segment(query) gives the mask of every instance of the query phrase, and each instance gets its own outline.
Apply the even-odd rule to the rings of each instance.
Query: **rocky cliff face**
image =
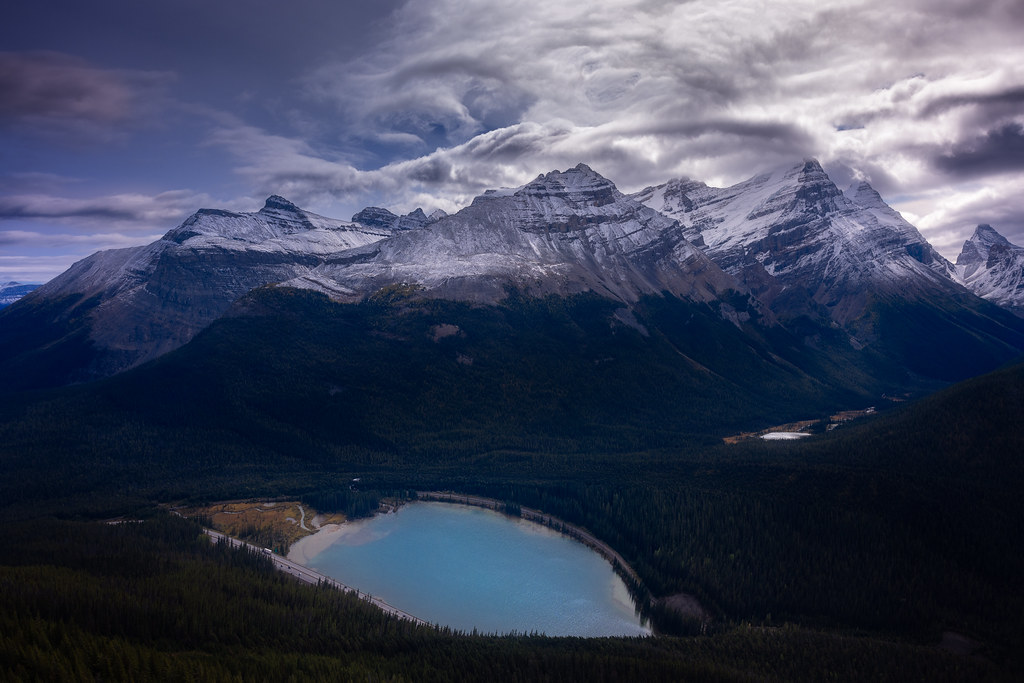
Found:
[[[428,216],[419,207],[410,213],[403,216],[399,216],[384,208],[376,207],[368,207],[352,216],[352,222],[363,226],[368,229],[385,230],[390,232],[421,228],[440,219],[447,215],[444,211],[437,209]]]
[[[972,237],[965,242],[956,261],[956,273],[966,287],[982,298],[1005,307],[1024,317],[1024,248],[1013,244],[989,225],[983,224],[977,227]]]

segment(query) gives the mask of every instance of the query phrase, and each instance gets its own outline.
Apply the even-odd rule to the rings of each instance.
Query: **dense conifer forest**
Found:
[[[196,524],[163,513],[142,521],[114,524],[45,520],[4,526],[0,570],[0,620],[5,638],[0,639],[0,675],[6,680],[179,680],[183,681],[378,680],[608,681],[621,680],[683,681],[814,680],[852,677],[883,681],[922,680],[988,680],[1000,673],[990,662],[937,652],[931,647],[855,635],[831,634],[795,627],[733,626],[712,637],[666,638],[548,638],[536,635],[480,636],[414,625],[385,615],[357,597],[330,588],[302,585],[276,572],[262,555],[211,543]]]
[[[721,442],[730,433],[863,404],[887,388],[863,362],[830,354],[801,356],[786,338],[743,345],[717,327],[672,331],[681,319],[701,328],[700,311],[663,310],[647,301],[648,337],[631,328],[587,327],[600,300],[523,301],[498,311],[430,302],[413,306],[382,299],[344,307],[308,293],[262,292],[179,351],[124,375],[88,385],[0,399],[0,583],[3,677],[13,680],[78,679],[263,680],[350,678],[386,680],[830,680],[1014,680],[1024,672],[1023,512],[1018,501],[1024,486],[1024,365],[1011,366],[800,442]],[[162,503],[289,495],[322,509],[367,515],[381,496],[450,489],[540,509],[591,531],[626,557],[653,598],[684,592],[696,595],[712,617],[706,628],[664,610],[653,613],[662,635],[647,640],[476,636],[414,627],[386,617],[351,596],[292,583],[261,558],[211,545],[196,525],[154,511]],[[955,656],[937,647],[949,631],[975,642],[971,656]],[[728,378],[703,371],[720,352],[738,359]],[[148,520],[137,524],[104,524],[111,517]],[[442,323],[462,332],[438,336]]]

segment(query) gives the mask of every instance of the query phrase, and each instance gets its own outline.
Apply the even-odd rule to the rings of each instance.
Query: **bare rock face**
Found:
[[[983,224],[977,227],[972,237],[965,242],[956,261],[956,272],[966,287],[979,296],[1007,308],[1020,316],[1024,317],[1024,248],[1013,244],[989,225]]]
[[[442,210],[436,210],[428,217],[420,207],[403,216],[399,216],[384,208],[378,207],[368,207],[352,216],[352,222],[370,229],[386,230],[390,232],[420,228],[438,220],[446,215]]]

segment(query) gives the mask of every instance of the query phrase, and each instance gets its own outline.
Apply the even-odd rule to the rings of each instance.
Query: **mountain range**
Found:
[[[0,283],[0,308],[8,306],[21,298],[39,286],[36,284],[26,284],[13,281],[5,283]]]
[[[965,242],[956,262],[956,275],[963,284],[977,295],[1024,316],[1024,248],[1011,243],[988,224],[978,226],[970,239]]]
[[[346,221],[318,216],[274,195],[252,214],[203,209],[149,246],[96,253],[0,312],[0,506],[3,559],[7,669],[65,678],[88,662],[114,679],[161,654],[201,653],[195,672],[226,661],[225,678],[268,670],[269,655],[311,671],[352,659],[329,630],[341,624],[373,662],[395,662],[394,672],[467,671],[465,662],[485,661],[507,671],[512,647],[531,661],[526,678],[571,670],[535,654],[623,666],[635,677],[642,661],[667,680],[679,680],[678,662],[697,662],[694,679],[871,677],[898,680],[1020,680],[1024,555],[1018,543],[1024,319],[1011,312],[1021,250],[982,225],[951,265],[865,183],[841,191],[815,161],[806,159],[723,189],[679,178],[628,196],[585,165],[544,174],[519,188],[489,191],[453,215],[368,207]],[[406,499],[423,490],[444,490],[505,500],[507,512],[531,506],[586,529],[622,555],[641,579],[660,637],[632,641],[412,634],[377,613],[359,617],[327,607],[329,626],[308,628],[283,645],[280,635],[295,632],[296,604],[325,604],[323,590],[281,580],[264,560],[203,543],[200,529],[153,506],[258,498],[301,500],[307,511],[366,514],[385,496]],[[742,437],[798,420],[817,438],[778,442]],[[698,601],[712,621],[694,622],[671,606],[678,597]],[[262,548],[279,545],[274,529],[253,525],[245,533]],[[455,667],[414,666],[416,648]],[[77,519],[156,519],[142,524],[87,523]],[[954,658],[939,645],[976,654]],[[256,596],[240,610],[238,595]]]
[[[454,215],[417,210],[403,217],[373,206],[344,221],[312,214],[275,195],[254,214],[202,209],[151,245],[95,253],[0,314],[0,357],[9,390],[66,384],[114,374],[177,349],[230,310],[238,299],[268,284],[317,291],[338,302],[355,303],[390,291],[413,297],[495,306],[514,295],[531,298],[590,294],[612,303],[610,324],[650,333],[639,316],[644,298],[668,297],[713,311],[716,319],[753,338],[783,334],[818,352],[861,351],[869,374],[890,379],[896,368],[907,380],[955,380],[994,368],[1024,351],[1024,321],[1005,310],[1020,310],[1022,252],[985,225],[968,242],[954,267],[865,182],[841,191],[813,159],[763,173],[726,189],[681,178],[628,196],[586,165],[545,174],[517,189],[489,190]]]
[[[954,268],[930,246],[918,231],[887,205],[867,183],[859,183],[844,193],[835,185],[816,161],[810,160],[800,165],[780,168],[726,189],[711,188],[702,183],[680,179],[637,193],[636,199],[679,221],[687,234],[702,241],[709,256],[785,319],[805,314],[858,331],[865,326],[850,325],[862,317],[871,298],[926,298],[959,293],[950,276]]]

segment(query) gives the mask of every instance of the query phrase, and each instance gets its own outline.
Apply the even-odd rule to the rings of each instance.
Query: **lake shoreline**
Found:
[[[369,517],[338,524],[324,525],[318,532],[297,541],[288,552],[288,559],[305,566],[318,567],[318,571],[324,571],[332,562],[337,563],[337,546],[356,548],[389,536],[390,530],[382,533],[381,529],[405,529],[401,522],[387,518],[401,516],[404,509],[421,506],[409,504],[424,503],[423,510],[450,508],[451,512],[422,512],[409,518],[419,520],[426,514],[441,526],[432,525],[428,528],[443,529],[450,524],[448,515],[457,514],[459,519],[483,519],[468,511],[474,508],[490,513],[499,513],[491,517],[494,521],[504,519],[503,525],[511,523],[531,535],[539,534],[553,539],[562,538],[557,543],[576,547],[575,553],[590,553],[591,566],[604,568],[595,571],[605,572],[606,579],[601,579],[611,592],[607,596],[608,604],[618,605],[615,619],[624,619],[626,624],[632,622],[634,631],[627,626],[622,632],[580,631],[564,630],[552,624],[542,627],[545,631],[553,626],[555,635],[591,637],[605,637],[611,635],[631,635],[650,636],[654,635],[648,622],[648,616],[624,578],[635,574],[614,550],[599,541],[586,530],[564,522],[555,517],[530,509],[520,511],[518,506],[505,504],[501,501],[475,496],[466,496],[447,492],[423,491],[400,500],[388,499],[380,507],[378,513]],[[393,604],[398,604],[413,614],[427,613],[432,615],[434,620],[468,631],[470,626],[448,616],[437,616],[445,614],[444,608],[439,612],[434,612],[417,602],[421,598],[400,597],[401,589],[394,590],[374,581],[380,576],[392,573],[382,565],[369,571],[375,579],[369,579],[365,567],[375,565],[366,563],[353,554],[335,569],[326,569],[329,575],[345,576],[345,582],[357,586],[369,594],[382,595]],[[498,585],[485,589],[502,595],[508,586],[529,585],[536,575],[535,569],[541,566],[556,554],[550,553],[517,571],[515,578],[511,575],[498,579]],[[424,568],[434,566],[434,558],[445,555],[435,553],[435,548],[447,547],[445,541],[441,539],[416,550],[415,557],[422,558]],[[495,622],[473,623],[471,627],[493,629],[493,633],[503,633],[503,628],[511,628],[511,633],[530,630],[530,623],[544,623],[543,619],[536,622],[508,622],[508,626],[497,626]],[[583,570],[574,581],[557,592],[558,596],[573,596],[575,587],[584,585],[593,570]],[[504,547],[490,547],[481,539],[477,539],[473,547],[489,557],[503,557]],[[602,601],[594,602],[594,610],[589,609],[579,614],[593,614],[595,619],[601,619],[597,615],[606,614]],[[495,571],[490,575],[501,577],[509,565],[500,560],[488,572]],[[418,562],[410,558],[396,563],[392,554],[378,557],[389,557],[387,568]],[[481,584],[475,579],[470,579],[462,587],[460,597],[467,591],[471,592]],[[529,614],[534,607],[527,601],[516,615]],[[459,598],[453,594],[445,605],[459,604]],[[438,586],[439,594],[444,594],[447,588]],[[523,547],[524,553],[516,558],[528,556],[529,551]],[[420,528],[420,536],[426,535],[427,528]],[[489,598],[480,597],[480,604],[486,603]],[[549,598],[539,604],[554,604]],[[320,558],[326,551],[331,559]],[[475,564],[471,561],[463,564],[470,566]],[[425,575],[430,575],[431,569],[426,569]],[[460,508],[466,511],[462,513],[455,512]],[[565,604],[573,604],[570,597]],[[341,569],[348,566],[347,574]],[[584,622],[592,617],[583,617]],[[384,562],[376,558],[373,562]],[[519,595],[514,591],[509,595]],[[346,549],[345,553],[354,552]],[[623,570],[624,564],[628,571]]]
[[[637,573],[616,550],[585,529],[533,508],[517,506],[520,515],[510,514],[507,510],[508,504],[503,501],[481,496],[435,491],[417,491],[417,500],[455,503],[489,509],[511,517],[518,517],[541,525],[556,531],[583,544],[600,555],[611,564],[614,571],[622,579],[634,607],[649,622],[649,612],[657,606],[666,607],[683,617],[700,622],[702,634],[710,621],[710,616],[695,595],[683,592],[661,597],[654,597],[648,590]],[[657,634],[652,621],[651,630]]]
[[[507,503],[493,498],[442,491],[416,491],[416,499],[399,502],[399,506],[409,502],[439,502],[471,506],[491,510],[512,518],[517,518],[538,524],[579,542],[596,552],[610,564],[617,575],[622,578],[634,607],[643,615],[653,605],[653,599],[636,572],[617,551],[585,529],[533,508],[518,507],[519,515],[510,514],[507,509]],[[349,531],[344,524],[329,524],[322,527],[315,533],[298,540],[289,549],[287,556],[290,560],[305,564]],[[376,514],[392,514],[397,508],[389,505],[385,511]]]
[[[327,524],[320,527],[313,533],[294,541],[290,546],[286,555],[289,560],[308,566],[309,561],[328,547],[341,537],[349,532],[348,521],[338,524]]]
[[[572,524],[536,509],[518,506],[519,515],[510,514],[506,509],[508,504],[496,499],[479,496],[435,491],[417,491],[417,500],[428,502],[445,502],[489,509],[513,518],[519,518],[536,523],[556,531],[583,544],[596,552],[611,564],[613,568],[624,580],[637,606],[641,602],[634,593],[634,584],[648,596],[649,595],[639,576],[617,551],[583,528]]]

